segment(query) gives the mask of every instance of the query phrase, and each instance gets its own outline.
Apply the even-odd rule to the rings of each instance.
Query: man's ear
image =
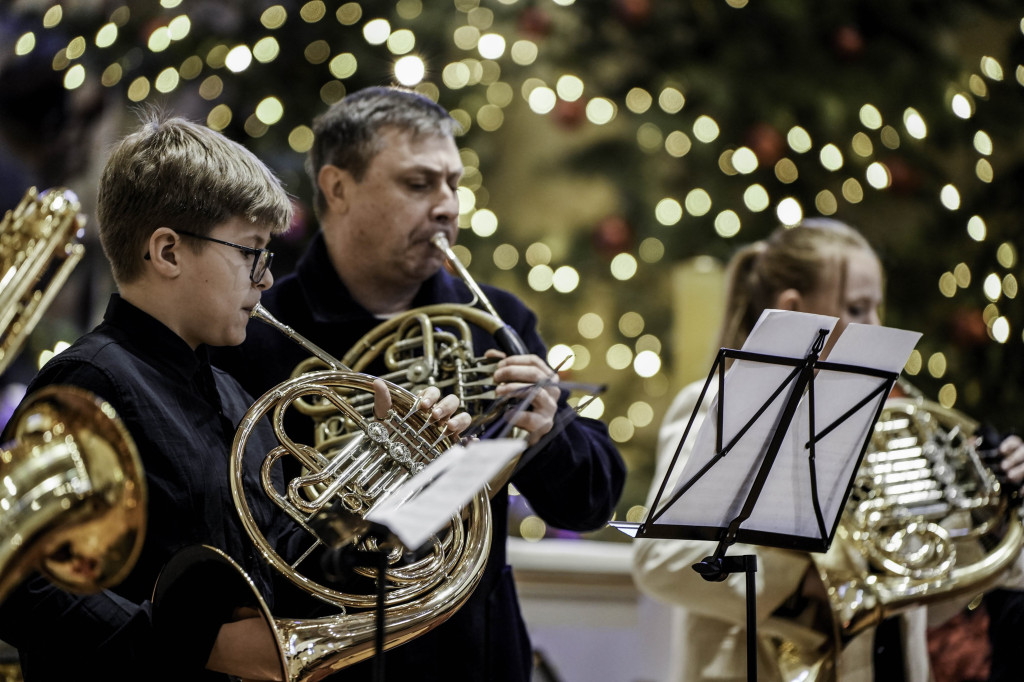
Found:
[[[778,294],[775,300],[775,308],[782,310],[797,311],[801,310],[802,304],[802,296],[798,290],[791,288],[783,291]]]
[[[153,231],[148,242],[148,256],[153,268],[161,277],[174,278],[181,274],[180,253],[183,248],[183,243],[179,235],[169,228],[161,227]]]
[[[332,212],[343,213],[347,210],[349,197],[348,192],[348,186],[355,180],[349,171],[333,165],[327,164],[321,167],[317,177],[318,186],[326,204]]]

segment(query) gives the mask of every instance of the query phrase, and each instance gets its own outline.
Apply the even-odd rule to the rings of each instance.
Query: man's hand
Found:
[[[513,425],[523,429],[528,433],[528,444],[533,445],[553,428],[559,394],[557,387],[558,376],[543,359],[535,355],[521,355],[507,356],[500,351],[492,349],[485,352],[485,357],[501,358],[493,375],[497,397],[507,396],[522,392],[536,384],[543,382],[549,384],[534,396],[527,410],[518,413],[512,421]]]
[[[1024,479],[1024,441],[1018,435],[1010,435],[999,444],[998,451],[1001,459],[999,464],[1009,481],[1019,487]]]
[[[442,397],[438,387],[430,386],[419,393],[419,401],[418,410],[429,413],[429,421],[436,423],[449,432],[458,435],[468,427],[473,419],[467,412],[456,412],[460,405],[458,396],[450,395]],[[374,394],[374,414],[377,419],[384,419],[391,408],[392,402],[390,392],[385,382],[379,378],[373,382]]]

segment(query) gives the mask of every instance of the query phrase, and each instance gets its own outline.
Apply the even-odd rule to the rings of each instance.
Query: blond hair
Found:
[[[874,252],[867,240],[854,228],[835,219],[807,219],[794,227],[779,227],[767,238],[742,248],[731,258],[727,271],[726,309],[720,336],[720,346],[739,349],[763,311],[773,306],[779,294],[789,289],[793,289],[806,296],[817,292],[829,282],[829,268],[838,266],[840,282],[845,280],[846,254],[852,249]]]
[[[184,230],[206,236],[215,225],[240,216],[253,223],[270,226],[272,234],[288,229],[292,215],[292,203],[274,173],[245,147],[206,127],[180,118],[161,119],[157,114],[145,114],[140,128],[119,141],[106,163],[99,184],[97,211],[101,244],[117,284],[129,283],[141,276],[146,243],[153,231],[160,227]],[[190,248],[201,249],[206,243],[193,239]]]

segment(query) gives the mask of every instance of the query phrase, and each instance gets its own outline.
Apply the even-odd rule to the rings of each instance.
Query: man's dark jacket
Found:
[[[528,682],[533,657],[506,556],[508,494],[504,489],[492,498],[493,526],[491,551],[483,577],[471,598],[454,616],[431,632],[386,653],[385,659],[388,679]],[[576,417],[520,470],[511,481],[537,514],[550,526],[577,532],[601,527],[611,516],[623,488],[625,465],[600,421]],[[276,318],[339,359],[366,333],[382,322],[354,300],[329,261],[322,233],[318,233],[293,272],[277,281],[261,302]],[[251,321],[243,346],[216,350],[213,363],[229,372],[255,397],[285,379],[309,353],[279,331],[261,322]],[[546,348],[537,331],[535,315],[514,295],[493,287],[481,286],[502,319],[517,332],[531,352],[545,359]],[[472,295],[463,283],[442,270],[423,284],[412,306],[418,307],[436,303],[471,303]],[[473,338],[475,355],[497,346],[494,337],[474,325]],[[343,680],[371,679],[371,663],[365,662],[344,670],[337,678]],[[384,373],[379,364],[364,370],[371,374]]]

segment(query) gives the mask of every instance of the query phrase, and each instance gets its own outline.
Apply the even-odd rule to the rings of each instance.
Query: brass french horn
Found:
[[[1024,534],[1019,509],[1009,504],[1009,495],[979,455],[978,422],[955,410],[943,407],[914,391],[911,397],[890,397],[885,404],[828,553],[810,555],[828,594],[827,643],[818,651],[799,651],[784,641],[777,651],[783,680],[836,680],[836,658],[851,639],[887,618],[912,607],[950,600],[967,601],[991,588],[1018,557],[1024,542]]]
[[[493,373],[498,361],[475,354],[471,328],[477,327],[493,336],[499,348],[508,355],[529,354],[528,350],[516,332],[503,321],[497,311],[457,257],[444,234],[439,232],[433,236],[432,243],[446,255],[447,262],[475,297],[469,304],[442,303],[415,308],[381,323],[358,340],[334,366],[328,365],[322,357],[314,353],[294,369],[292,377],[321,369],[345,367],[360,373],[377,360],[382,360],[385,369],[381,377],[413,392],[435,385],[443,392],[458,395],[463,409],[475,417],[481,415],[495,400]],[[301,401],[294,407],[314,420],[321,440],[328,441],[339,432],[334,409],[324,401]],[[365,415],[372,409],[372,401],[363,396],[352,396],[353,404]]]
[[[0,558],[0,602],[30,571],[36,571],[62,589],[78,593],[91,593],[120,583],[134,565],[142,548],[145,528],[146,492],[141,464],[132,438],[108,403],[81,389],[65,386],[48,386],[25,399],[3,432],[0,456]]]
[[[374,655],[377,642],[376,590],[347,592],[302,573],[299,564],[333,542],[322,530],[337,509],[361,518],[458,440],[418,411],[415,392],[431,384],[462,398],[462,409],[478,414],[494,397],[492,360],[474,356],[468,324],[478,325],[502,340],[509,353],[527,352],[521,340],[502,322],[488,302],[489,311],[455,304],[412,310],[370,332],[343,360],[338,360],[257,305],[251,317],[275,328],[309,352],[312,360],[302,363],[289,379],[269,390],[249,408],[237,429],[230,462],[232,495],[245,528],[264,558],[281,575],[304,592],[338,610],[337,614],[309,620],[276,616],[257,595],[255,600],[277,644],[283,678],[291,682],[316,680]],[[373,566],[353,569],[386,592],[383,645],[386,650],[413,639],[445,621],[466,602],[481,578],[489,555],[492,522],[487,490],[481,492],[433,538],[427,555],[412,554],[397,544],[390,546],[383,577]],[[308,552],[291,563],[266,540],[249,502],[253,495],[265,495],[309,533]],[[256,589],[234,561],[214,548],[195,548],[173,562],[166,571],[168,581],[191,570],[191,563],[204,563],[226,571],[230,582]],[[385,420],[373,419],[373,377],[353,370],[364,369],[377,353],[386,353],[392,408]],[[314,418],[313,444],[295,441],[285,430],[285,416],[293,408]],[[268,453],[248,453],[251,432],[262,419],[269,417],[279,444]],[[242,475],[244,457],[263,456],[261,490],[248,489]],[[360,550],[381,550],[377,537],[357,532],[351,544]],[[277,467],[300,472],[279,489],[273,484],[271,472]],[[480,303],[487,300],[462,268],[460,273]],[[162,599],[166,584],[158,583],[154,610],[169,607]],[[442,234],[433,242],[457,263]],[[505,484],[510,468],[493,481],[492,487]]]

